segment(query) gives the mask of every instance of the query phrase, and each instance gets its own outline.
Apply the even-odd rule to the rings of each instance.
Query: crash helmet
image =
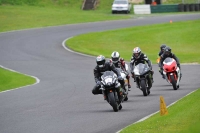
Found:
[[[105,65],[105,57],[103,55],[99,55],[96,59],[96,62],[99,68],[103,68]]]
[[[171,53],[171,48],[167,46],[166,46],[164,50],[164,54],[166,55],[170,55]]]
[[[133,50],[133,56],[137,59],[140,57],[141,53],[141,49],[139,47],[135,47]]]
[[[119,60],[120,56],[119,52],[115,51],[111,54],[111,58],[113,63],[117,63]]]
[[[164,51],[164,49],[166,46],[166,44],[162,44],[160,47],[160,50],[163,51]]]

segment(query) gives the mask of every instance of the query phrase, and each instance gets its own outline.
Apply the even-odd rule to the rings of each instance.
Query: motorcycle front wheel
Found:
[[[171,83],[173,87],[174,90],[177,90],[176,81],[174,77],[174,75],[170,75]]]
[[[147,89],[145,80],[141,80],[141,86],[143,93],[144,96],[147,96],[148,94],[148,90]]]
[[[119,109],[118,104],[115,99],[114,93],[112,92],[110,93],[108,93],[108,100],[110,104],[113,108],[114,111],[117,112],[118,112]]]

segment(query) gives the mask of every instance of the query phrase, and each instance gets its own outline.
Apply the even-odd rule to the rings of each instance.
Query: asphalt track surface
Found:
[[[200,65],[182,65],[182,69],[183,77],[180,83],[180,88],[176,91],[159,75],[157,65],[152,66],[155,73],[153,87],[149,96],[144,97],[139,89],[135,88],[134,80],[131,80],[132,88],[129,94],[129,101],[122,103],[123,109],[117,113],[113,111],[110,105],[104,101],[102,95],[93,95],[91,91],[94,85],[93,70],[95,66],[95,58],[84,56],[74,53],[68,51],[63,48],[62,43],[66,38],[89,32],[102,31],[126,27],[169,22],[169,20],[178,21],[187,20],[200,19],[200,14],[191,14],[189,15],[172,15],[156,17],[149,17],[125,20],[100,22],[68,25],[53,27],[33,29],[0,33],[0,65],[26,74],[35,76],[40,79],[40,83],[38,84],[11,91],[0,93],[0,133],[103,133],[114,133],[128,125],[137,121],[146,116],[159,110],[159,96],[163,96],[167,105],[171,104],[184,96],[200,87],[199,79],[200,77],[199,71]]]

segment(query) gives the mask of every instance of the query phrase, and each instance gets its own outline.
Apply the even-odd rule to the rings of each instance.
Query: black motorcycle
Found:
[[[117,111],[122,109],[121,102],[119,98],[119,95],[116,89],[117,88],[119,88],[121,86],[115,73],[111,71],[105,71],[103,75],[101,77],[101,82],[102,84],[100,90],[101,88],[102,92],[106,97],[107,102],[112,106],[114,111],[117,112]]]
[[[152,73],[148,65],[147,64],[139,63],[139,64],[135,66],[134,70],[133,70],[134,72],[136,83],[139,89],[143,91],[143,95],[146,96],[150,94],[150,89],[152,86],[153,80],[152,82],[151,73]]]

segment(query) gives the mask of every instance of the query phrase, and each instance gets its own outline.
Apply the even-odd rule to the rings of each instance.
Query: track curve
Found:
[[[0,33],[0,65],[26,74],[35,76],[40,79],[40,83],[33,86],[29,86],[24,88],[3,93],[0,93],[0,133],[64,133],[68,132],[79,133],[108,133],[115,132],[128,125],[150,114],[159,110],[159,98],[161,94],[165,99],[166,104],[168,105],[179,99],[194,90],[200,87],[199,79],[200,75],[195,72],[199,70],[200,65],[182,65],[183,78],[180,84],[180,88],[176,91],[163,80],[157,71],[157,65],[152,66],[155,72],[154,79],[154,83],[151,94],[147,97],[143,97],[142,92],[134,87],[136,86],[131,79],[132,90],[129,94],[129,101],[123,103],[123,109],[115,114],[111,107],[104,101],[102,95],[94,96],[91,92],[94,85],[93,73],[92,71],[95,66],[95,61],[93,57],[87,57],[66,51],[62,46],[62,41],[68,38],[79,34],[97,31],[101,31],[127,27],[159,23],[169,22],[169,20],[177,21],[195,19],[200,19],[200,14],[192,14],[188,15],[172,15],[156,17],[151,17],[125,20],[100,22],[68,25],[53,27],[33,29]]]

